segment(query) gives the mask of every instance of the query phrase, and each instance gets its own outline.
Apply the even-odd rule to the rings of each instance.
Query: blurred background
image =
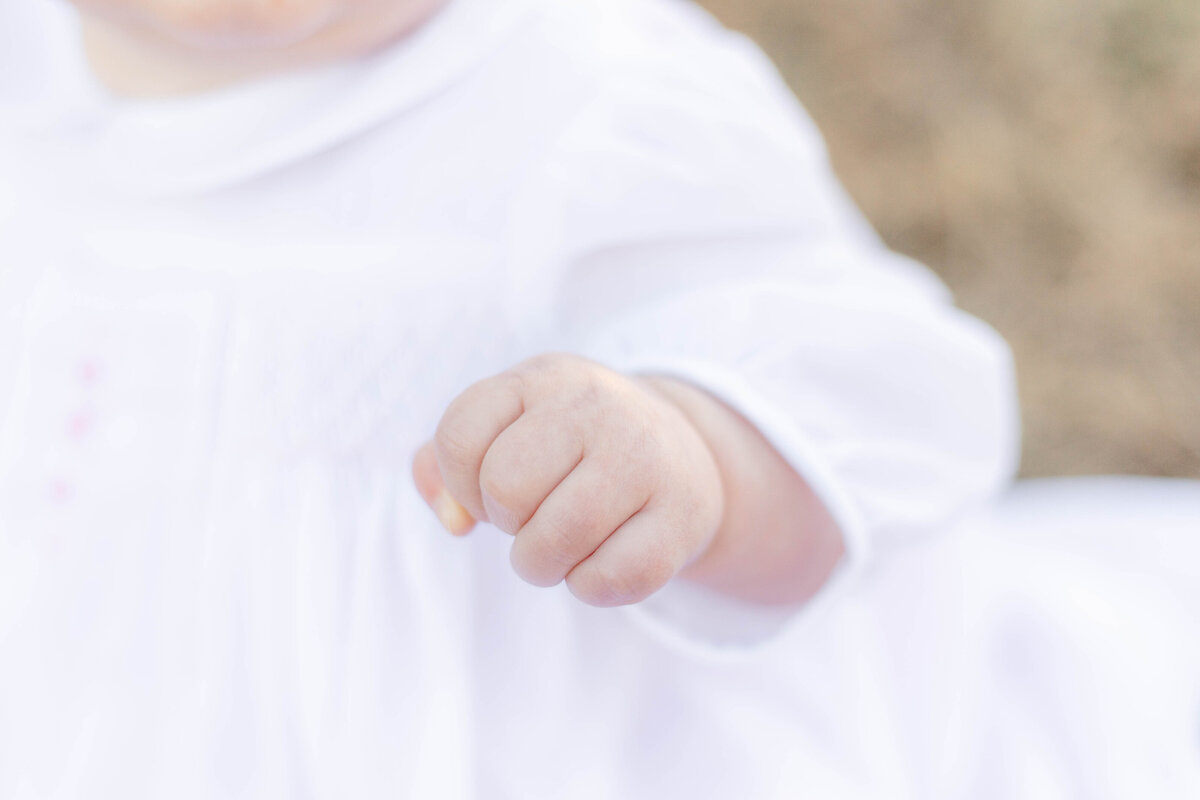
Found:
[[[850,192],[891,246],[930,265],[950,284],[962,306],[990,322],[1012,343],[1017,356],[1025,421],[1025,475],[1118,473],[1200,477],[1200,3],[1195,0],[701,0],[718,18],[754,37],[770,54],[826,135],[836,167]]]

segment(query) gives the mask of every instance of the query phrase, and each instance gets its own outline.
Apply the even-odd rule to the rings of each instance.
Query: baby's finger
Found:
[[[488,520],[482,501],[479,480],[482,462],[490,446],[501,433],[522,415],[524,408],[518,381],[506,374],[481,381],[470,387],[452,402],[440,421],[434,441],[436,458],[443,479],[450,492],[477,520]]]
[[[414,482],[421,496],[435,513],[441,523],[450,533],[459,536],[469,533],[475,525],[475,519],[453,497],[444,482],[437,464],[434,446],[432,442],[423,446],[414,458],[413,467]]]
[[[667,516],[649,507],[635,515],[610,536],[586,559],[565,576],[568,587],[575,596],[587,604],[600,607],[609,607],[632,604],[642,601],[664,586],[685,566],[688,556],[686,537],[672,531]]]
[[[510,555],[512,566],[520,577],[533,585],[545,587],[557,585],[581,562],[602,546],[606,539],[644,506],[649,498],[649,490],[633,481],[627,472],[613,469],[613,465],[599,458],[585,458],[541,504],[528,522],[518,533]]]
[[[558,414],[533,411],[524,414],[497,437],[484,457],[480,473],[480,482],[483,504],[490,522],[510,534],[515,534],[529,521],[543,501],[584,458],[584,433]]]

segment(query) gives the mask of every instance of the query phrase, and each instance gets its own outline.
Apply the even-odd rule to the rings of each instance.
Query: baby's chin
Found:
[[[70,0],[83,12],[136,34],[149,34],[190,49],[213,51],[259,50],[291,47],[315,38],[338,21],[352,6],[369,4],[370,0]]]

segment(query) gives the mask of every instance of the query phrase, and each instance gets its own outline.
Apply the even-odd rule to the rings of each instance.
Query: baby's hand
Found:
[[[575,356],[550,355],[534,358],[500,375],[476,383],[456,399],[443,416],[434,441],[420,450],[413,468],[418,489],[450,531],[461,536],[473,527],[475,519],[485,520],[516,537],[510,554],[517,575],[535,586],[550,587],[564,580],[576,597],[594,606],[613,606],[637,602],[651,595],[706,549],[722,522],[724,502],[720,472],[706,441],[677,406],[646,384]]]

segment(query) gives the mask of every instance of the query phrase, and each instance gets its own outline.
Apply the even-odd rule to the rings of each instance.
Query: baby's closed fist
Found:
[[[723,497],[720,473],[705,440],[679,408],[649,385],[573,356],[546,354],[471,386],[448,407],[432,441],[418,453],[413,471],[419,491],[447,527],[456,534],[468,533],[477,518],[515,536],[511,564],[520,577],[536,586],[551,587],[563,581],[580,600],[598,607],[638,603],[659,589],[709,546],[722,521]]]

